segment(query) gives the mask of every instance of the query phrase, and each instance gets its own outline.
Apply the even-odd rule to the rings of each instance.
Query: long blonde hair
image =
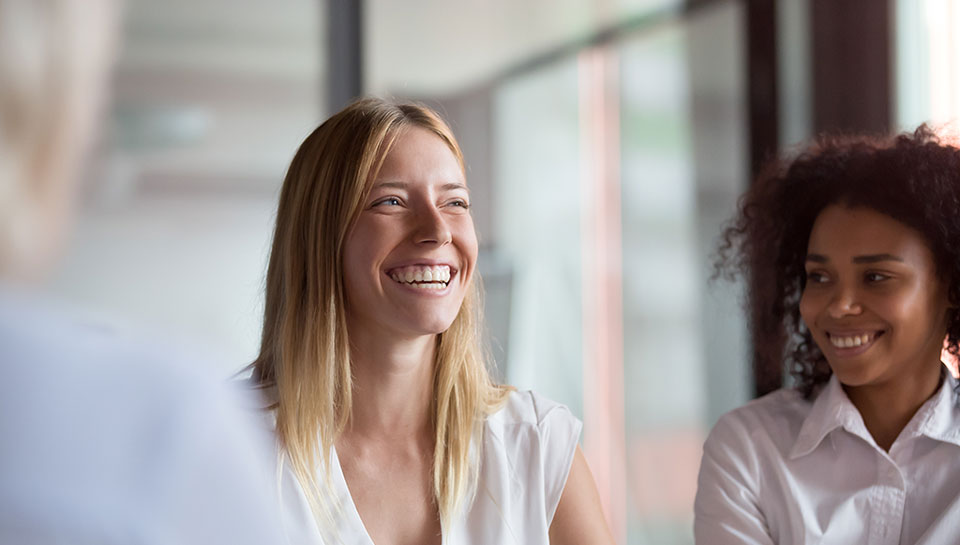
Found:
[[[259,357],[253,363],[255,379],[262,385],[276,387],[276,428],[286,459],[304,490],[321,530],[331,515],[329,465],[331,448],[348,423],[352,405],[352,374],[344,306],[343,242],[399,130],[416,126],[433,132],[449,146],[463,169],[463,156],[449,127],[430,108],[414,103],[393,103],[369,97],[355,102],[320,125],[301,145],[290,164],[281,192],[266,284],[265,316]],[[432,410],[435,439],[433,479],[435,497],[443,524],[447,524],[473,491],[476,478],[476,463],[471,458],[471,444],[478,438],[484,419],[504,403],[509,388],[495,385],[489,376],[481,343],[480,290],[476,274],[460,310],[450,328],[438,336],[434,376]],[[327,479],[320,481],[317,469],[322,462]]]

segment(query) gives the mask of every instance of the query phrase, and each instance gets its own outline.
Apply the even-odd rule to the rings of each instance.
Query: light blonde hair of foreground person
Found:
[[[70,220],[75,193],[75,180],[102,105],[107,72],[112,56],[117,18],[116,2],[109,0],[70,1],[60,0],[0,0],[0,161],[0,276],[21,280],[43,272],[58,252],[63,233]]]
[[[298,149],[283,183],[266,283],[265,319],[260,354],[253,364],[255,377],[261,384],[277,386],[276,427],[295,475],[303,486],[318,522],[330,517],[329,489],[330,449],[347,424],[352,406],[351,361],[345,315],[343,249],[345,238],[399,130],[415,126],[432,132],[448,145],[463,169],[463,156],[450,129],[432,110],[418,104],[396,104],[377,99],[361,99],[329,119],[311,134]],[[477,468],[470,458],[471,441],[477,439],[485,417],[503,405],[510,389],[491,382],[480,340],[480,291],[476,274],[451,328],[438,335],[433,385],[434,395],[431,411],[435,433],[433,488],[442,521],[446,523],[473,491]],[[318,449],[327,472],[322,483],[316,472]]]

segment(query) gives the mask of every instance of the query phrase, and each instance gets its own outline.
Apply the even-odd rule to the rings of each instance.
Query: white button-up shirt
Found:
[[[887,452],[876,445],[861,416],[834,376],[813,401],[804,400],[797,391],[779,390],[722,416],[705,442],[695,505],[695,535],[697,544],[905,544],[926,545],[960,543],[960,405],[954,377],[946,376],[940,389],[919,409]]]

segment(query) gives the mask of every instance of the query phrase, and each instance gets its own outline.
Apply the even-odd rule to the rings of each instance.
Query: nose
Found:
[[[848,287],[841,286],[833,293],[828,305],[827,311],[832,318],[840,318],[851,315],[857,315],[861,313],[862,309],[861,305],[858,301],[856,290]]]
[[[442,246],[452,241],[452,237],[451,230],[447,220],[437,208],[433,206],[425,206],[417,215],[416,228],[414,232],[414,242],[418,244],[433,244]]]

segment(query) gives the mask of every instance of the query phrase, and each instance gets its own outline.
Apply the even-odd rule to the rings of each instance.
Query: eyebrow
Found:
[[[852,263],[857,264],[869,264],[883,262],[887,261],[904,262],[904,258],[890,254],[885,253],[883,254],[875,254],[856,256],[852,259]],[[826,263],[830,260],[826,256],[819,254],[807,254],[805,261],[817,263]]]
[[[373,187],[374,190],[385,188],[406,189],[410,185],[405,182],[393,181],[377,182]],[[461,183],[451,182],[441,186],[441,189],[446,191],[455,190],[462,190],[470,192],[469,188],[465,184]]]

